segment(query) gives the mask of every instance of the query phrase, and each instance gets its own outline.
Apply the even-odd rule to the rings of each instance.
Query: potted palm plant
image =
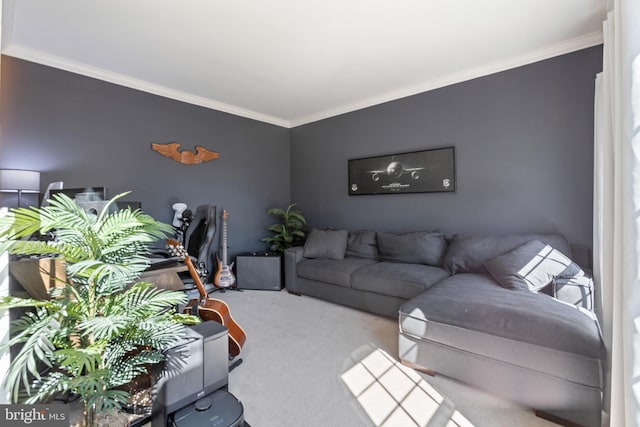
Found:
[[[150,366],[164,360],[163,351],[174,346],[184,334],[185,324],[196,323],[198,318],[178,313],[171,307],[187,302],[184,293],[159,289],[148,283],[136,281],[148,265],[147,255],[154,241],[165,238],[173,229],[138,210],[124,209],[113,212],[109,207],[123,194],[111,200],[99,215],[89,215],[65,195],[56,195],[47,207],[13,209],[0,222],[0,253],[7,251],[12,254],[56,256],[63,259],[66,271],[65,283],[51,290],[51,298],[46,300],[11,297],[0,297],[0,308],[30,307],[29,311],[14,323],[9,346],[21,346],[7,373],[6,382],[14,402],[41,403],[59,394],[71,393],[79,397],[85,408],[85,425],[93,425],[94,415],[122,408],[130,395],[125,386],[139,375],[147,374]],[[53,235],[52,239],[27,239],[36,232]]]
[[[282,255],[287,248],[303,244],[308,226],[307,222],[302,213],[298,210],[294,208],[297,204],[290,204],[286,209],[278,208],[272,208],[267,211],[268,214],[276,216],[280,218],[280,222],[270,225],[267,229],[273,233],[272,237],[263,237],[260,241],[269,243],[271,251]]]

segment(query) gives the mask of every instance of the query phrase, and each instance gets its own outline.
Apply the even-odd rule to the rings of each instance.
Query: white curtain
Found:
[[[604,40],[603,72],[598,75],[596,81],[595,128],[594,197],[594,273],[601,290],[601,304],[599,311],[608,352],[609,374],[608,397],[605,404],[609,409],[611,427],[640,425],[640,194],[640,0],[615,0],[608,3],[608,14],[603,26]]]

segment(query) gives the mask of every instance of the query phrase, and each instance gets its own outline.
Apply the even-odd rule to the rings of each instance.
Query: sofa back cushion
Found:
[[[306,240],[303,251],[303,256],[307,258],[322,259],[330,259],[341,260],[345,258],[348,234],[348,230],[321,230],[313,228]]]
[[[378,260],[378,253],[376,235],[375,231],[363,230],[361,231],[353,231],[349,232],[346,251],[346,257],[359,258]]]
[[[435,266],[440,266],[446,247],[446,238],[442,231],[431,231],[411,232],[399,234],[385,233],[377,232],[377,237],[378,249],[380,261],[406,263],[423,264]]]
[[[472,236],[456,234],[450,240],[448,248],[443,260],[443,267],[449,274],[464,273],[488,273],[484,265],[489,260],[509,252],[522,245],[532,240],[538,240],[556,249],[566,256],[571,257],[570,247],[565,237],[560,234],[526,234],[499,236]]]

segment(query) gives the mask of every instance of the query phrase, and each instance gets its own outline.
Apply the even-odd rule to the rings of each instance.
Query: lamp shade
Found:
[[[10,169],[0,169],[0,191],[36,192],[39,192],[40,188],[40,172],[34,171]]]

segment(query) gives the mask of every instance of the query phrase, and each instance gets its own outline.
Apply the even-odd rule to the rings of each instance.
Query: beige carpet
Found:
[[[254,427],[304,426],[308,427],[347,426],[396,426],[401,427],[424,426],[437,427],[452,426],[503,427],[556,426],[535,416],[532,411],[441,376],[432,377],[420,374],[397,363],[397,321],[381,317],[309,297],[292,295],[287,292],[245,290],[211,294],[229,304],[233,319],[243,327],[248,337],[241,354],[243,362],[229,374],[229,389],[244,405],[246,420]]]

